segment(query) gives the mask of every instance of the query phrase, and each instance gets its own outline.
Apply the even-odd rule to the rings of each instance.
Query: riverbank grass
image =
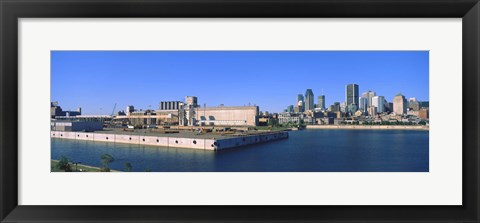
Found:
[[[77,171],[75,171],[75,165],[71,164],[72,172],[102,172],[100,168],[98,167],[91,166],[79,164],[77,166]],[[51,160],[51,172],[66,172],[63,170],[61,170],[57,168],[57,163],[58,165],[59,160]],[[122,171],[114,170],[110,170],[110,172],[120,172]]]

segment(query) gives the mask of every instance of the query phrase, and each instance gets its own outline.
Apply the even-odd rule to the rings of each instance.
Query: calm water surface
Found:
[[[63,155],[74,161],[93,166],[101,166],[100,156],[105,153],[112,155],[116,161],[110,164],[110,169],[123,170],[125,162],[131,162],[134,171],[171,172],[209,172],[213,171],[234,172],[429,172],[429,131],[389,130],[305,130],[289,132],[290,136],[288,139],[238,148],[219,152],[199,150],[120,144],[51,138],[51,158],[58,160]]]

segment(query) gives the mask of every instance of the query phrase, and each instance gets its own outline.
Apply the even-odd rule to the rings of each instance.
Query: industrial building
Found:
[[[198,107],[198,98],[195,96],[186,96],[186,100],[185,98],[186,105],[192,105],[194,107]]]
[[[259,110],[258,106],[237,106],[229,107],[225,106],[211,107],[200,107],[198,104],[198,98],[194,96],[185,96],[185,102],[177,101],[163,101],[159,103],[159,110],[149,110],[139,111],[133,110],[133,106],[128,106],[126,115],[118,116],[114,119],[116,123],[125,123],[138,127],[148,125],[169,125],[192,126],[212,126],[216,125],[229,126],[254,126],[258,125]]]
[[[159,110],[176,110],[180,109],[180,103],[183,103],[180,101],[163,101],[159,103]]]
[[[146,125],[178,125],[178,110],[146,110],[144,111],[136,111],[130,112],[124,116],[117,116],[113,119],[115,123],[127,124],[135,126],[140,126],[142,127]]]
[[[233,126],[258,126],[259,106],[234,106],[230,107],[226,106],[212,107],[190,107],[186,106],[180,113],[179,124],[185,126],[210,126],[214,125]]]
[[[54,118],[58,116],[65,116],[67,117],[81,115],[81,107],[78,107],[76,111],[63,111],[63,109],[59,105],[58,101],[54,101],[56,102],[51,102],[50,113],[51,118]]]
[[[98,131],[103,129],[103,123],[94,121],[88,121],[68,120],[52,120],[51,123],[51,130],[54,131],[85,131],[89,132]]]

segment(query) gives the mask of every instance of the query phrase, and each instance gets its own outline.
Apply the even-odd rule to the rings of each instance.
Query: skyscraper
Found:
[[[363,112],[367,112],[368,104],[368,99],[363,97],[360,97],[359,100],[359,110],[361,110]]]
[[[312,110],[314,110],[314,95],[312,89],[307,89],[305,95],[305,111]]]
[[[318,96],[318,102],[317,107],[322,109],[323,111],[325,108],[325,95],[322,95]]]
[[[375,96],[373,97],[372,98],[372,107],[376,107],[377,108],[377,112],[379,113],[383,113],[385,111],[384,107],[385,109],[385,103],[384,105],[385,100],[383,96]]]
[[[393,112],[397,114],[406,114],[407,112],[407,102],[404,95],[403,95],[399,93],[399,94],[396,95],[393,100]]]
[[[355,104],[358,108],[359,102],[359,86],[356,84],[350,84],[346,85],[346,107],[351,107],[352,104]]]
[[[302,94],[298,94],[297,96],[296,105],[300,107],[299,112],[304,112],[303,108],[305,107],[304,104],[305,106],[304,96]]]
[[[370,106],[372,106],[372,97],[376,96],[376,92],[372,91],[369,90],[369,91],[362,93],[362,97],[367,99],[367,109]]]
[[[336,102],[334,103],[332,108],[334,108],[330,111],[334,112],[338,112],[341,111],[341,107],[340,102]]]

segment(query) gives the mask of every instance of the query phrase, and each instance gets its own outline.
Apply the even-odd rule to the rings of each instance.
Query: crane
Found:
[[[116,102],[114,106],[111,114],[112,118],[113,118],[113,117],[117,103]]]
[[[112,111],[111,115],[111,119],[108,125],[109,128],[110,126],[110,128],[114,127],[114,114],[117,103],[115,103],[115,104]]]

